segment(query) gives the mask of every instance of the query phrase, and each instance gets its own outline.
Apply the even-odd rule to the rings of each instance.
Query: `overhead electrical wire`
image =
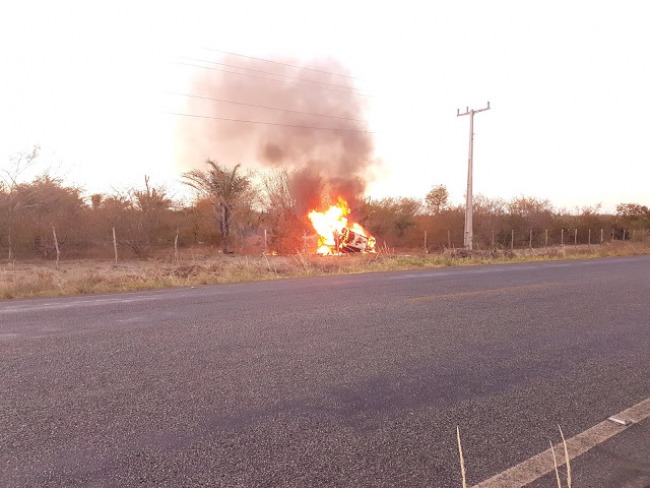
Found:
[[[335,87],[353,91],[359,91],[348,85],[343,85],[304,78],[279,73],[240,66],[208,60],[190,57],[185,57],[185,59],[195,62],[205,63],[210,64],[251,71],[259,73],[268,74],[274,76],[297,80],[305,82]]]
[[[257,57],[211,48],[207,47],[202,48],[207,50],[240,57],[281,65],[296,68],[327,74],[336,76],[345,77],[352,79],[360,79],[351,75],[345,74],[336,73],[328,71],[291,64]]]
[[[174,64],[216,71],[242,76],[246,76],[275,82],[284,83],[285,80],[272,78],[248,73],[244,73],[232,71],[210,66],[206,66],[178,61],[173,61]],[[334,87],[324,86],[307,85],[307,83],[311,83],[324,84],[324,83],[298,78],[293,78],[300,81],[300,84],[314,88],[329,90],[339,93],[349,93],[347,94],[367,97],[371,97],[371,95],[361,92],[355,89],[343,86],[337,86],[340,87],[347,88],[347,92]],[[275,76],[286,76],[284,75],[272,74]]]
[[[261,105],[233,101],[222,99],[176,92],[167,92],[172,95],[206,100],[251,107],[266,109],[296,114],[338,119],[343,120],[347,120],[357,122],[367,123],[369,121],[366,120],[349,117],[338,116],[299,111],[276,107],[272,107]]]
[[[310,126],[302,125],[287,124],[268,122],[237,119],[191,114],[175,112],[165,112],[172,115],[197,118],[218,120],[243,123],[267,125],[309,129],[333,131],[338,131],[374,134],[375,132],[371,131],[356,129],[337,128],[329,127]]]
[[[300,84],[316,88],[330,90],[335,92],[368,97],[372,96],[359,91],[350,86],[319,81],[267,71],[189,57],[184,58],[202,63],[255,72],[272,76],[261,76],[249,73],[233,71],[216,67],[177,61],[173,62],[176,64],[203,69],[213,70],[235,75],[252,77],[268,81],[285,82],[282,78],[294,80]],[[253,124],[332,131],[374,134],[375,132],[366,130],[345,128],[315,126],[258,121],[175,112],[165,112],[171,115],[186,117]],[[167,92],[173,95],[188,97],[219,102],[298,114],[352,121],[363,123],[368,122],[361,119],[299,111],[260,105],[176,92]],[[353,76],[286,63],[210,48],[203,48],[208,50],[260,61],[337,76],[346,77],[352,79],[358,79]]]

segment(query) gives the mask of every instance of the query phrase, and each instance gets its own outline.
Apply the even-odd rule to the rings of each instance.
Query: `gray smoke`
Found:
[[[366,123],[343,119],[363,119],[367,99],[354,89],[351,78],[326,73],[346,73],[345,68],[335,61],[310,62],[309,67],[319,69],[294,68],[247,58],[229,56],[217,62],[249,69],[245,70],[214,64],[203,64],[217,69],[197,70],[198,74],[192,89],[192,95],[258,106],[239,105],[204,99],[188,98],[187,113],[221,118],[267,122],[258,124],[206,119],[180,118],[180,133],[185,145],[181,155],[184,167],[201,167],[205,159],[212,158],[228,165],[240,163],[245,167],[255,163],[266,167],[287,169],[291,175],[290,185],[294,196],[300,204],[306,207],[319,203],[325,198],[335,199],[341,195],[353,206],[365,193],[370,167],[376,164],[372,134],[363,131],[367,130]],[[258,71],[268,71],[293,77],[274,77]],[[359,131],[321,130],[314,127],[349,129]],[[251,76],[240,76],[218,70],[242,72]],[[319,117],[305,113],[335,116],[340,118]],[[287,111],[271,110],[261,107],[281,108]],[[282,60],[288,64],[296,65],[296,61]]]

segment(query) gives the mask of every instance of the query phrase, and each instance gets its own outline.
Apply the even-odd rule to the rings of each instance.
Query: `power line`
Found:
[[[313,71],[326,74],[354,79],[360,79],[351,75],[336,73],[328,71],[291,64],[257,57],[250,56],[222,50],[211,48],[205,47],[203,48],[207,50],[240,57],[257,60],[270,63],[291,67],[301,69]]]
[[[269,78],[269,77],[260,76],[248,73],[242,73],[209,66],[205,66],[177,61],[172,62],[175,64],[192,67],[203,69],[207,69],[241,76],[245,76],[282,83],[286,80]],[[348,88],[348,91],[344,91],[326,86],[312,86],[310,87],[330,90],[339,93],[346,93],[348,94],[366,97],[371,97],[371,95],[366,94],[352,88]],[[276,76],[282,76],[281,74]],[[309,81],[308,79],[303,81]]]
[[[356,89],[348,85],[343,85],[304,78],[268,71],[245,67],[197,58],[189,57],[184,58],[191,61],[223,66],[231,68],[253,71],[258,73],[269,74],[273,76],[284,77],[284,78],[293,79],[306,82],[324,85],[356,91]]]
[[[339,116],[321,114],[309,112],[298,111],[287,109],[247,103],[233,101],[222,99],[176,92],[168,92],[169,94],[179,96],[208,100],[225,103],[246,106],[265,109],[269,110],[273,110],[291,113],[305,115],[346,120],[367,123],[368,121],[361,119]]]
[[[247,120],[218,117],[174,112],[165,112],[172,115],[197,118],[218,120],[243,123],[258,124],[276,126],[322,130],[350,132],[374,134],[376,132],[356,129],[310,126],[287,124]]]

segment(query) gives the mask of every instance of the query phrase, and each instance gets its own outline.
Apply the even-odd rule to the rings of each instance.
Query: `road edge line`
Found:
[[[616,414],[609,416],[628,421],[625,425],[610,420],[606,420],[566,440],[570,460],[583,454],[633,425],[650,417],[650,397]],[[471,488],[508,488],[523,487],[554,470],[553,453],[550,448],[498,474],[475,485]],[[552,446],[558,456],[558,465],[564,465],[563,444],[559,443]]]

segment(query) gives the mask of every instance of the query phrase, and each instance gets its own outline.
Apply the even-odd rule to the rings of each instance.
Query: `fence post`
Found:
[[[112,228],[113,240],[114,251],[115,261],[115,266],[117,266],[118,260],[117,244],[116,239],[116,234],[115,227]]]
[[[532,229],[528,232],[530,233],[529,238],[529,248],[532,249],[532,241],[533,233]]]
[[[588,232],[588,246],[592,245],[591,244],[591,229],[589,229]]]
[[[495,232],[493,228],[492,230],[492,235],[491,233],[492,241],[492,248],[495,249]]]
[[[427,234],[427,230],[424,230],[424,250],[425,254],[428,254],[428,249]]]
[[[574,245],[577,246],[577,241],[578,229],[576,228],[574,232]]]
[[[636,229],[633,229],[632,237],[631,241],[632,239],[632,242],[635,242]]]
[[[451,242],[450,231],[449,229],[447,233],[448,235],[448,248],[451,248]]]
[[[515,249],[514,248],[514,230],[515,229],[511,230],[511,250]]]
[[[174,241],[174,255],[176,263],[178,263],[178,246],[179,232],[179,228],[177,228],[177,230]]]
[[[55,228],[56,227],[52,226],[54,242],[56,251],[56,268],[58,271],[59,267],[60,251],[58,243],[57,235],[56,234]]]
[[[562,227],[561,232],[561,246],[565,245],[564,244],[564,230]]]
[[[8,245],[8,261],[12,261],[13,257],[12,239],[11,228],[9,228],[7,239]]]
[[[601,228],[600,233],[600,244],[603,244],[604,240],[604,230],[605,229]]]
[[[268,230],[264,229],[264,244],[263,251],[265,255],[267,252],[267,231]]]
[[[623,241],[627,240],[626,239],[626,229],[623,229]]]

